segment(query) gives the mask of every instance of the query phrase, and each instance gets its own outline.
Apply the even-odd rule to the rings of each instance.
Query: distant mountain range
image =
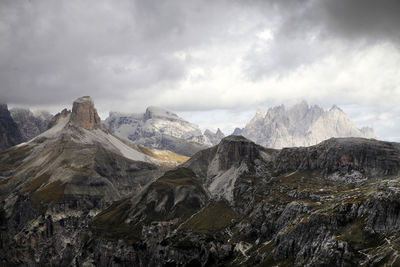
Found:
[[[131,141],[139,145],[152,148],[165,149],[184,155],[190,156],[202,149],[218,144],[225,135],[219,130],[215,133],[208,130],[203,134],[197,125],[191,123],[184,120],[174,113],[158,107],[148,107],[144,113],[132,114],[124,114],[111,111],[109,116],[103,123],[111,132],[120,137]]]
[[[37,111],[33,112],[28,109],[14,108],[10,110],[11,116],[18,126],[24,141],[28,141],[40,134],[48,129],[48,124],[51,119],[54,116],[48,112],[44,111]]]
[[[257,143],[266,147],[273,148],[308,146],[317,144],[332,137],[351,137],[378,138],[373,129],[368,127],[357,128],[347,115],[341,109],[334,105],[331,109],[327,111],[316,105],[310,106],[304,101],[296,105],[287,108],[283,105],[271,108],[266,111],[258,110],[256,114],[250,122],[242,129],[236,128],[234,134],[241,135]]]
[[[304,101],[288,108],[283,105],[271,108],[266,111],[258,110],[252,120],[243,128],[236,128],[232,135],[241,135],[261,145],[271,148],[277,148],[314,145],[332,137],[351,137],[378,138],[373,129],[368,127],[358,128],[342,110],[336,106],[327,111],[316,105],[310,106]],[[207,129],[203,133],[198,126],[183,119],[173,112],[157,107],[148,107],[144,113],[125,114],[116,112],[110,112],[109,117],[103,121],[103,125],[120,138],[131,141],[136,144],[145,147],[169,150],[182,155],[191,156],[201,150],[218,144],[225,135],[219,128],[215,133]],[[0,136],[3,149],[30,140],[46,130],[53,116],[47,112],[32,112],[26,109],[15,109],[7,110],[7,106],[3,104],[2,111],[3,136]],[[7,137],[6,131],[14,133]]]

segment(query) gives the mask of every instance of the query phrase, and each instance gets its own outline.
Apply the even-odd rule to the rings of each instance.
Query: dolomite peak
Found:
[[[90,96],[84,96],[74,100],[72,110],[70,121],[74,125],[90,130],[94,129],[101,128],[101,121],[95,108],[94,103]]]

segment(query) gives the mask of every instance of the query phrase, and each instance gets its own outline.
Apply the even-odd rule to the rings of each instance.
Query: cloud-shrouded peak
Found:
[[[147,108],[144,115],[145,120],[158,117],[160,118],[173,119],[177,120],[180,119],[177,114],[162,108],[154,106],[151,106]]]

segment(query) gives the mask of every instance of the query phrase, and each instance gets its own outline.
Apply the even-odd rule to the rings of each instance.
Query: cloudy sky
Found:
[[[0,0],[0,100],[14,106],[24,106],[55,111],[70,105],[75,98],[84,95],[91,95],[103,119],[110,110],[125,112],[139,112],[151,105],[167,108],[205,128],[221,127],[227,133],[237,126],[244,126],[258,108],[266,109],[283,103],[288,105],[304,100],[327,108],[336,103],[360,126],[373,126],[382,139],[400,141],[400,15],[400,1],[394,0],[206,0],[199,1],[183,0],[117,0],[69,0],[64,1],[42,0]]]

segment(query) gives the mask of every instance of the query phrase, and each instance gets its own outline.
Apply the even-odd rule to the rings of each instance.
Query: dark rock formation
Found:
[[[242,161],[246,161],[248,163],[254,162],[254,161],[259,155],[259,146],[247,139],[242,136],[230,136],[223,139],[218,147],[217,152],[219,156],[219,170],[227,170],[237,163]]]
[[[53,116],[49,113],[44,111],[36,112],[34,113],[27,109],[15,108],[10,110],[11,115],[14,120],[17,124],[22,136],[24,141],[28,141],[40,134],[48,129],[48,124]]]
[[[17,125],[11,116],[7,106],[6,104],[0,104],[0,150],[3,149],[10,148],[8,147],[14,146],[24,141],[20,131]]]

